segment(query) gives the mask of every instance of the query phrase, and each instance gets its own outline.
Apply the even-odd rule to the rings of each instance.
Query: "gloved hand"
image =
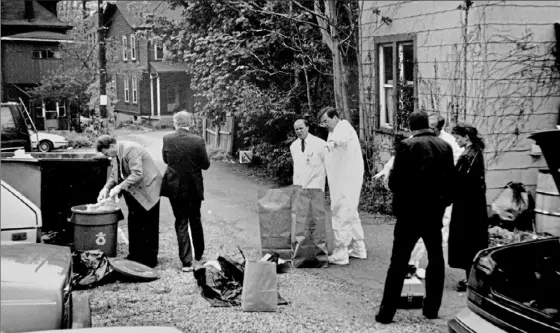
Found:
[[[114,198],[112,197],[116,197],[120,194],[121,190],[121,186],[120,185],[116,185],[116,186],[112,188],[109,194],[109,197]]]
[[[326,147],[328,151],[332,151],[335,147],[335,145],[334,141],[331,141],[327,142],[326,146],[324,147]]]
[[[373,177],[374,180],[381,178],[383,178],[383,184],[385,188],[389,190],[388,182],[389,178],[389,174],[391,170],[392,169],[385,168],[384,169],[375,175]]]
[[[99,202],[107,198],[109,194],[109,190],[108,189],[104,187],[99,193],[99,194],[97,198],[97,202]]]

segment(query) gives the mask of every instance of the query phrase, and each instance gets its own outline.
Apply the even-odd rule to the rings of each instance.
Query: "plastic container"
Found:
[[[74,248],[81,251],[94,250],[101,250],[109,257],[116,257],[117,249],[118,222],[123,219],[123,215],[119,207],[115,207],[113,210],[93,211],[87,211],[86,205],[71,207],[72,215],[70,222],[73,224]]]

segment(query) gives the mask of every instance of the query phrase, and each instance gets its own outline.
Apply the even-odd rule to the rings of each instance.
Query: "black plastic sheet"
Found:
[[[110,266],[108,258],[101,250],[97,250],[81,251],[75,250],[72,252],[73,262],[73,267],[72,284],[73,288],[78,289],[100,284],[102,282],[106,282],[106,277],[113,272],[113,268]]]

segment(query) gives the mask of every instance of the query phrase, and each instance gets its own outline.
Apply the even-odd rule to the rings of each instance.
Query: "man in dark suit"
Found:
[[[159,210],[160,192],[162,177],[152,158],[145,148],[135,142],[123,141],[117,142],[112,136],[104,135],[98,138],[96,144],[97,151],[112,159],[112,174],[98,196],[98,201],[123,194],[128,210],[129,255],[127,259],[141,263],[150,267],[156,267],[159,244]]]
[[[391,322],[396,311],[406,274],[411,253],[418,239],[422,238],[427,249],[429,262],[426,272],[426,297],[424,298],[423,311],[424,316],[430,319],[437,318],[443,292],[445,268],[442,245],[442,219],[445,208],[451,204],[451,189],[454,173],[453,151],[450,145],[438,137],[429,128],[428,114],[424,112],[413,112],[409,118],[409,125],[414,137],[403,140],[399,145],[395,157],[393,169],[389,177],[389,187],[393,193],[393,212],[397,218],[394,233],[394,239],[391,260],[386,279],[382,302],[376,318],[378,322],[386,324]]]
[[[161,195],[169,198],[176,219],[175,224],[179,248],[179,257],[185,272],[192,271],[193,267],[193,258],[189,236],[189,226],[191,232],[194,251],[195,265],[202,260],[204,249],[204,236],[201,221],[201,203],[204,198],[204,192],[202,170],[207,170],[210,165],[206,150],[204,139],[190,132],[189,127],[193,124],[191,114],[182,110],[174,115],[175,132],[167,135],[163,139],[163,159],[167,166],[163,179]]]

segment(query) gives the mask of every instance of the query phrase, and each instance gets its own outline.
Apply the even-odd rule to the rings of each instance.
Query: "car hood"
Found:
[[[49,140],[53,142],[67,142],[66,138],[62,136],[55,134],[42,132],[38,132],[38,137],[39,141],[45,140]],[[32,141],[34,141],[37,139],[36,132],[30,132],[30,136]]]
[[[3,243],[0,248],[1,262],[1,283],[17,283],[38,285],[47,287],[60,286],[64,283],[72,264],[72,255],[69,247],[58,246],[46,244],[20,243],[15,243],[9,244]]]

